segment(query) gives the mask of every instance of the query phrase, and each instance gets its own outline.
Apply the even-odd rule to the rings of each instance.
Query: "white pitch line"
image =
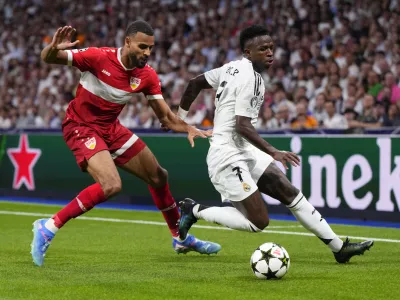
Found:
[[[112,218],[90,217],[81,216],[76,219],[84,220],[105,222],[124,223],[130,223],[139,224],[150,225],[167,226],[164,222],[137,220],[120,219]],[[13,215],[24,216],[47,217],[52,217],[54,214],[35,213],[14,211],[4,211],[0,210],[0,215]],[[400,243],[400,240],[368,237],[350,236],[343,236],[339,235],[338,237],[343,238],[347,237],[351,239],[362,240],[372,240],[381,242],[396,243]],[[268,233],[288,235],[294,235],[315,237],[315,235],[311,233],[303,232],[283,231],[279,231],[267,229],[262,231],[264,233]],[[224,227],[215,226],[197,225],[193,225],[194,228],[206,229],[221,230],[232,230],[232,229]],[[303,226],[278,226],[274,227],[270,226],[269,228],[278,228],[299,227]]]
[[[167,224],[163,222],[153,221],[137,220],[121,219],[109,218],[93,217],[89,217],[81,216],[76,219],[85,220],[98,221],[103,222],[126,223],[153,225],[165,226]],[[7,215],[29,216],[42,217],[51,217],[55,214],[33,213],[28,212],[8,211],[1,211],[0,209],[0,214]],[[194,225],[194,227],[205,229],[214,229],[231,230],[230,228],[213,226],[199,225]],[[286,226],[270,226],[271,229],[278,228],[276,229],[283,228],[298,228],[303,226],[295,225],[288,225]]]

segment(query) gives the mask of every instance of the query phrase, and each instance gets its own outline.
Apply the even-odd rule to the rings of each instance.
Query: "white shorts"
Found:
[[[209,150],[207,157],[208,170],[211,181],[216,189],[221,195],[223,201],[241,201],[243,200],[258,190],[257,183],[260,178],[266,169],[273,161],[272,157],[253,146],[249,147],[244,150],[238,149],[228,144],[223,145],[212,145]]]

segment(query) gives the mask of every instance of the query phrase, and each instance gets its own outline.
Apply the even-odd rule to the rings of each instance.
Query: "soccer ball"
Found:
[[[269,242],[270,243],[265,243],[258,247],[251,256],[250,263],[252,270],[257,277],[263,279],[279,279],[283,277],[287,272],[290,266],[290,259],[287,251],[281,246],[277,244]]]

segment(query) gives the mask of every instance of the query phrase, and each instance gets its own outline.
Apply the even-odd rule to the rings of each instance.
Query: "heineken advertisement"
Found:
[[[290,168],[287,172],[288,177],[295,186],[301,189],[311,203],[325,216],[375,220],[400,221],[400,139],[387,136],[356,136],[332,136],[273,136],[265,138],[278,149],[289,150],[298,154],[302,163],[300,167]],[[2,150],[0,154],[0,196],[13,198],[17,196],[63,200],[72,199],[81,190],[93,182],[89,175],[80,171],[72,154],[65,144],[61,134],[23,134],[1,136]],[[207,140],[196,140],[196,148],[191,148],[185,137],[172,134],[163,134],[158,136],[142,134],[142,138],[153,152],[162,166],[168,170],[171,190],[177,200],[188,196],[209,205],[220,205],[220,197],[210,182],[207,171],[206,158],[209,145]],[[153,204],[146,185],[133,176],[121,170],[123,185],[123,192],[109,201],[121,203],[138,204]],[[269,205],[269,210],[273,213],[288,213],[287,209],[276,200],[265,196],[265,200]]]

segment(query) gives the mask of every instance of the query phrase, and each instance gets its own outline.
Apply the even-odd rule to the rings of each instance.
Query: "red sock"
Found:
[[[156,206],[162,213],[166,222],[167,223],[173,237],[179,236],[179,228],[177,224],[180,217],[178,209],[174,199],[170,192],[168,182],[166,185],[160,188],[155,188],[149,185],[148,187],[153,198],[153,200]]]
[[[88,187],[79,193],[79,195],[75,198],[55,215],[53,216],[54,222],[56,227],[60,228],[67,222],[71,219],[79,216],[93,208],[95,205],[105,201],[106,199],[103,191],[99,183],[97,183]]]

